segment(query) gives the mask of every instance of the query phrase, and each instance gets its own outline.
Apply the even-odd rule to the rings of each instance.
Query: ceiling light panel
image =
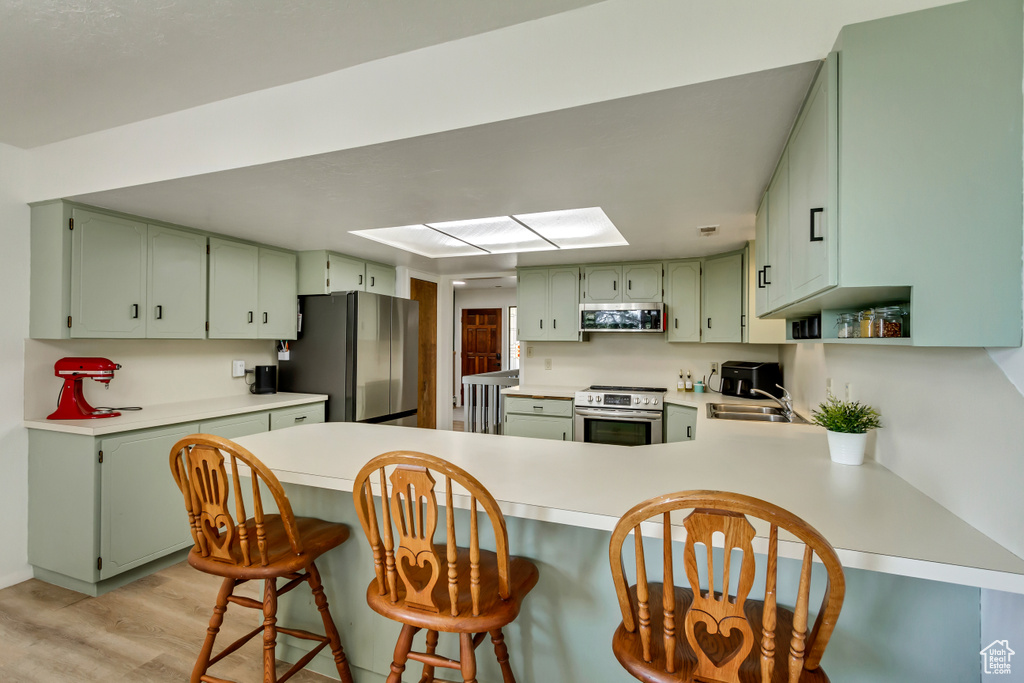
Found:
[[[397,227],[352,231],[351,233],[394,247],[431,258],[481,255],[488,252],[449,236],[423,225],[410,225]]]
[[[507,215],[480,219],[426,224],[430,227],[481,248],[492,254],[553,250],[557,248]]]
[[[629,245],[600,207],[582,209],[564,210],[531,214],[515,215],[517,219],[560,248],[565,249],[618,246]]]

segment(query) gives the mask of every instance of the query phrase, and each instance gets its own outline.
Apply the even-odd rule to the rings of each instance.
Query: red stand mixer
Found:
[[[119,416],[121,412],[94,409],[85,399],[83,393],[83,380],[89,378],[104,384],[105,388],[109,388],[109,383],[114,375],[114,371],[122,367],[105,358],[78,358],[68,357],[55,362],[54,375],[65,380],[59,396],[57,410],[46,418],[52,420],[69,420],[102,418]]]

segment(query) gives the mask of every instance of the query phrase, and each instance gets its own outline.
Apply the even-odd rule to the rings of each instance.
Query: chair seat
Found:
[[[398,581],[398,601],[393,603],[387,594],[381,596],[376,578],[368,585],[367,602],[372,609],[384,616],[402,623],[429,630],[458,633],[479,633],[488,632],[511,623],[518,615],[523,599],[536,584],[539,576],[536,566],[526,558],[510,557],[509,583],[513,597],[507,601],[501,600],[498,594],[497,556],[492,551],[480,550],[480,607],[478,616],[473,616],[470,587],[470,558],[468,549],[459,548],[457,558],[458,584],[458,617],[452,617],[447,578],[447,565],[442,566],[439,578],[432,591],[433,600],[439,607],[438,613],[407,605],[404,600],[405,590],[402,582]],[[446,556],[446,546],[435,546],[441,558]]]
[[[652,631],[651,640],[652,663],[644,662],[640,632],[630,633],[620,624],[613,637],[612,646],[616,658],[625,669],[637,679],[651,683],[676,683],[693,681],[692,672],[698,660],[685,638],[685,614],[693,599],[691,589],[680,587],[675,589],[677,643],[676,648],[676,673],[665,672],[665,654],[662,628],[663,618],[663,585],[651,583],[649,587]],[[793,612],[778,605],[775,635],[775,663],[771,683],[784,683],[789,681],[789,649],[792,636]],[[739,671],[741,683],[761,683],[760,641],[763,606],[763,601],[746,600],[745,613],[754,635],[755,642]],[[740,644],[739,631],[733,630],[731,640],[703,632],[702,647],[712,660],[718,661],[712,653],[720,652],[725,657]],[[828,683],[829,679],[820,667],[814,671],[803,670],[798,680],[802,683]],[[636,585],[629,590],[636,601]]]
[[[338,546],[349,537],[349,528],[344,524],[329,522],[315,518],[296,517],[295,522],[298,529],[298,537],[302,539],[303,552],[300,556],[294,553],[279,515],[264,516],[264,524],[269,563],[265,566],[260,564],[255,521],[250,519],[247,524],[250,554],[254,563],[248,567],[243,566],[240,552],[233,549],[238,565],[203,556],[193,547],[188,557],[189,564],[200,571],[218,576],[242,579],[263,579],[277,577],[304,570],[323,553]]]

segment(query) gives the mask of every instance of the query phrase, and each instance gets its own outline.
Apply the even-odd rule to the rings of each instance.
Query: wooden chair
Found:
[[[281,683],[306,666],[319,651],[329,645],[341,680],[350,683],[353,679],[313,560],[348,539],[349,529],[344,525],[311,518],[295,517],[282,487],[275,475],[247,450],[224,438],[198,433],[178,441],[170,451],[170,467],[183,496],[195,545],[187,557],[190,564],[200,571],[224,577],[204,643],[190,679],[191,683],[230,683],[207,674],[208,668],[263,632],[263,683]],[[276,625],[277,598],[304,582],[308,583],[323,622],[326,636]],[[263,623],[212,657],[212,652],[228,603],[259,610],[263,612]],[[280,678],[276,676],[275,640],[278,632],[319,643]],[[239,475],[240,463],[251,469],[253,518],[247,518]],[[263,601],[234,595],[234,589],[250,580],[264,579]],[[261,479],[272,495],[280,514],[264,514],[259,483]],[[231,474],[224,467],[225,454],[230,458]],[[289,581],[281,587],[276,586],[279,577]],[[232,501],[233,497],[235,519],[231,515]]]
[[[625,514],[614,528],[610,545],[611,569],[623,620],[613,636],[612,648],[620,664],[637,679],[652,683],[688,681],[763,683],[777,682],[804,683],[829,681],[819,664],[838,618],[846,590],[842,567],[833,548],[816,530],[795,515],[762,500],[738,494],[712,491],[683,491],[644,501]],[[779,529],[791,534],[805,545],[794,611],[776,605]],[[649,520],[662,522],[666,530],[663,542],[663,583],[653,583],[647,578],[640,524]],[[754,529],[745,514],[770,522],[764,601],[747,600],[755,578]],[[690,588],[675,587],[671,537],[669,522],[672,511],[692,509],[683,522],[687,537],[683,552],[684,570]],[[813,628],[807,633],[812,557],[816,554],[827,570],[827,584]],[[637,585],[628,587],[622,556],[623,542],[633,532]],[[730,562],[735,548],[743,552],[737,587],[730,593]],[[712,550],[713,535],[720,532],[724,537],[723,567],[716,571]],[[701,589],[700,565],[695,546],[705,545],[707,590]]]
[[[505,683],[515,682],[501,628],[515,620],[523,599],[538,581],[538,569],[527,559],[509,556],[506,523],[494,499],[478,481],[463,470],[439,458],[421,453],[400,451],[382,454],[368,462],[356,476],[354,498],[357,513],[372,549],[376,576],[367,589],[368,606],[380,614],[403,624],[387,683],[400,683],[408,659],[423,663],[422,683],[435,683],[435,667],[460,670],[465,683],[476,682],[476,649],[489,633]],[[452,490],[455,483],[470,495],[469,549],[457,547]],[[433,543],[439,517],[433,472],[443,475],[446,501],[444,544]],[[458,633],[461,640],[459,661],[436,655],[438,632]],[[492,525],[497,552],[481,550],[478,530],[478,503],[482,506]],[[426,628],[426,652],[412,652],[412,639],[421,630]],[[372,488],[377,483],[381,497],[383,532],[379,528]],[[390,477],[384,471],[393,467]]]

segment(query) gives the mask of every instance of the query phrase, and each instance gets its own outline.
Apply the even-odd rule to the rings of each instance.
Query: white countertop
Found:
[[[227,416],[327,401],[327,395],[293,393],[258,394],[245,394],[183,402],[144,406],[138,411],[126,411],[117,417],[80,420],[47,420],[45,416],[38,416],[24,421],[25,428],[95,436]]]
[[[814,526],[833,544],[845,566],[1015,592],[1024,594],[1024,559],[1019,558],[880,465],[870,461],[856,468],[830,462],[824,430],[819,427],[787,424],[765,424],[710,420],[699,410],[696,441],[631,448],[606,445],[350,423],[314,424],[245,437],[237,440],[270,467],[283,482],[350,492],[357,472],[372,457],[391,450],[417,450],[445,458],[472,473],[492,492],[506,515],[610,531],[621,515],[640,501],[672,491],[692,489],[730,490],[768,500],[794,512]],[[780,543],[780,555],[799,557],[799,548]],[[720,395],[698,395],[704,402]],[[754,550],[765,552],[764,538]],[[681,527],[672,533],[682,539]]]
[[[500,393],[507,396],[518,396],[532,398],[537,398],[572,399],[577,391],[585,390],[585,387],[569,386],[520,385],[504,388]]]

